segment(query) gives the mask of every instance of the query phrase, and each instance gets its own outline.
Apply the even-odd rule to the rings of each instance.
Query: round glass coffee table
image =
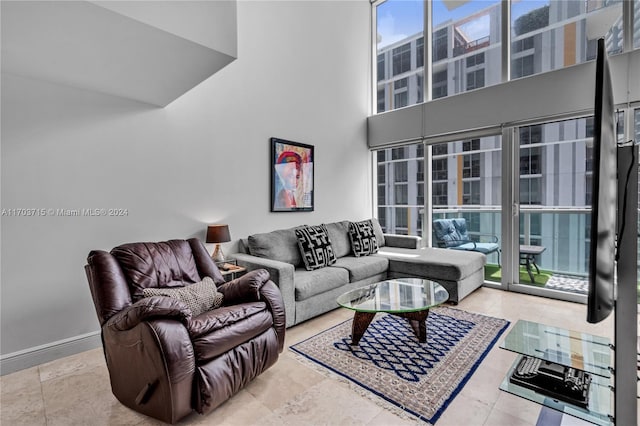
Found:
[[[447,290],[435,281],[417,278],[397,278],[375,283],[346,292],[337,298],[337,303],[341,306],[355,311],[352,329],[352,344],[357,345],[377,312],[384,312],[408,319],[418,339],[422,343],[426,342],[426,322],[430,309],[447,301],[449,297]]]

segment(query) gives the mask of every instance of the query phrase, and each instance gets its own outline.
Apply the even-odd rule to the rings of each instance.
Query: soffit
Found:
[[[196,11],[201,14],[206,10],[202,8],[185,8],[186,13],[180,14],[179,2],[169,2],[172,7],[170,13],[156,14],[146,13],[162,2],[146,2],[145,9],[137,9],[138,20],[87,1],[1,1],[2,71],[127,98],[159,106],[165,106],[203,81],[234,60],[237,40],[235,3],[225,11],[232,19],[234,24],[225,26],[228,36],[220,36],[220,42],[205,42],[213,33],[195,31],[202,20],[190,20],[189,15]],[[222,46],[228,53],[223,53],[210,46]],[[208,13],[215,14],[216,9],[208,9]],[[146,23],[139,18],[146,18]]]

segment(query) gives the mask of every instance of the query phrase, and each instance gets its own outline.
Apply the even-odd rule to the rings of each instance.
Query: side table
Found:
[[[244,267],[237,265],[237,261],[234,259],[221,262],[215,262],[219,269],[222,275],[226,282],[233,280],[237,278],[246,273],[247,269]]]
[[[546,247],[542,246],[520,245],[519,251],[520,253],[520,265],[525,266],[531,281],[531,283],[534,283],[534,277],[532,271],[531,266],[532,264],[535,268],[538,275],[540,272],[538,266],[536,263],[536,256],[542,254],[546,249]]]

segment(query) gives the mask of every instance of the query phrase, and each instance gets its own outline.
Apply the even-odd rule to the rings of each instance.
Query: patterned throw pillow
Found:
[[[306,268],[309,271],[328,266],[336,262],[336,257],[326,228],[323,224],[318,226],[308,226],[296,228],[295,231],[301,255]]]
[[[373,225],[371,219],[359,222],[350,222],[349,227],[349,234],[352,250],[356,257],[366,256],[377,252],[379,248],[375,234]]]
[[[204,312],[220,307],[223,301],[223,297],[222,293],[218,292],[214,281],[209,277],[205,277],[202,281],[182,287],[162,288],[147,288],[143,289],[143,297],[160,296],[171,297],[179,300],[185,303],[190,309],[194,317],[199,315]]]

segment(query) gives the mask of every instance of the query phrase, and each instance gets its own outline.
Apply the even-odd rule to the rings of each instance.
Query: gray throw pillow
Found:
[[[209,277],[205,277],[202,281],[182,287],[162,288],[147,288],[143,289],[143,297],[160,296],[171,297],[185,303],[190,309],[194,317],[212,309],[220,307],[223,301],[223,297],[222,293],[218,292],[213,279]]]

